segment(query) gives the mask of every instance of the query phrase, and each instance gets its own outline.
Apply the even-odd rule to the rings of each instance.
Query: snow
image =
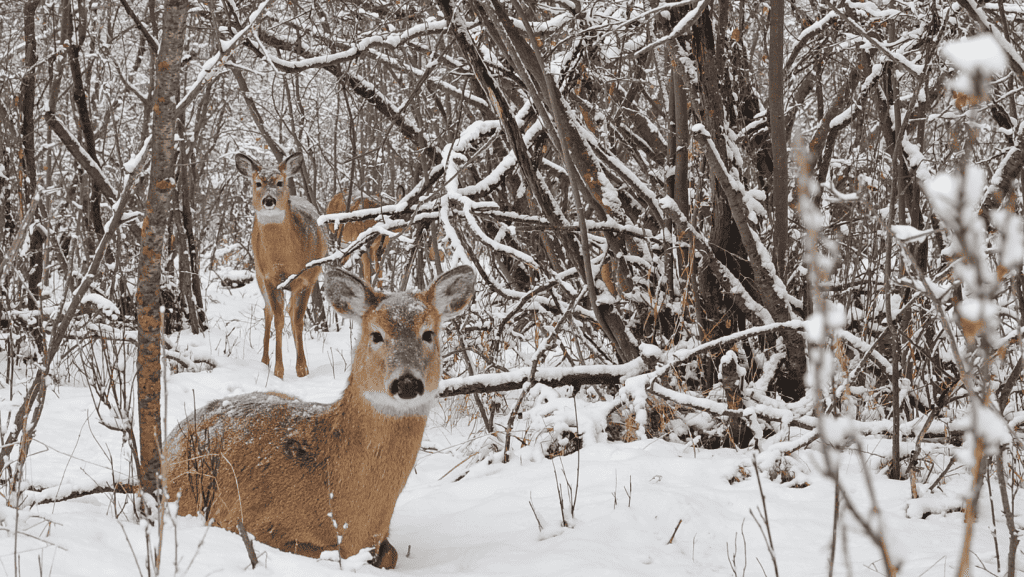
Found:
[[[814,577],[827,574],[835,485],[822,472],[819,449],[809,430],[766,441],[765,451],[701,448],[657,438],[626,443],[608,441],[604,428],[609,404],[576,402],[548,386],[536,385],[530,396],[545,401],[531,405],[516,423],[509,464],[497,460],[496,438],[480,430],[479,421],[457,416],[473,405],[463,397],[442,399],[433,412],[415,468],[397,504],[389,539],[399,552],[398,567],[388,575],[464,577],[486,575],[641,576],[690,575],[731,577],[731,555],[752,574],[772,559],[752,516],[762,499],[751,463],[756,456],[781,575]],[[0,509],[0,568],[13,575],[15,566],[61,577],[145,574],[147,528],[134,519],[123,498],[98,493],[54,504],[43,501],[128,478],[129,469],[121,433],[99,425],[89,389],[71,381],[48,396],[38,436],[25,469],[25,499],[36,506]],[[262,306],[256,283],[232,290],[209,278],[206,287],[212,330],[199,336],[186,331],[167,337],[177,350],[214,361],[214,369],[201,372],[169,372],[166,388],[166,431],[197,406],[232,395],[277,389],[306,401],[329,402],[337,398],[345,383],[353,334],[347,324],[323,333],[307,327],[306,352],[311,374],[300,380],[291,372],[294,350],[291,339],[285,339],[286,379],[276,380],[261,362]],[[890,546],[902,559],[901,574],[930,577],[955,574],[955,554],[962,545],[964,474],[958,466],[931,494],[921,481],[922,499],[910,500],[908,483],[885,479],[880,458],[868,457],[866,472],[854,454],[842,453],[843,486],[859,511],[871,507],[870,480]],[[303,558],[253,542],[259,566],[251,570],[239,535],[207,526],[198,518],[167,515],[163,538],[161,574],[240,576],[383,574],[357,559]],[[841,575],[874,575],[881,555],[871,539],[846,516],[840,520],[843,538],[835,552]],[[565,427],[576,422],[585,438],[581,452],[549,460],[542,453]],[[860,439],[868,455],[883,455],[892,441],[874,436],[869,423],[852,423],[842,434]],[[713,427],[718,421],[709,413],[690,409],[671,426],[676,436]],[[997,495],[993,520],[985,487],[979,524],[1007,543]],[[1004,418],[986,413],[983,437],[1001,443],[1009,434]],[[714,413],[725,404],[665,388],[655,381],[651,389],[685,397],[691,407],[704,404]],[[991,537],[973,542],[978,562],[994,567],[995,551]],[[684,353],[643,345],[643,355],[663,363]],[[785,422],[813,424],[813,420],[763,403],[755,412],[790,414]],[[943,446],[925,446],[939,469],[949,460]],[[796,475],[789,483],[767,476],[773,465]],[[638,375],[645,370],[642,358],[626,374]],[[584,369],[541,368],[551,373]]]
[[[958,512],[962,513],[964,504],[964,495],[949,495],[940,493],[913,500],[907,503],[906,516],[912,519],[923,519],[930,515],[945,515],[949,513]]]
[[[325,66],[336,63],[351,60],[375,46],[385,46],[393,48],[412,38],[434,31],[444,30],[449,24],[444,20],[435,20],[414,26],[400,33],[393,33],[387,36],[370,35],[361,39],[348,49],[339,52],[291,61],[279,58],[267,52],[268,59],[274,64],[284,69],[306,69]]]
[[[932,230],[928,230],[922,231],[910,225],[892,225],[891,230],[895,238],[901,241],[908,242],[919,242],[924,240],[930,235],[936,231]]]
[[[858,108],[856,104],[852,104],[852,105],[832,118],[829,123],[829,128],[835,128],[839,126],[842,126],[851,121],[856,110]]]
[[[875,2],[868,1],[862,2],[849,1],[847,4],[851,9],[862,11],[868,15],[878,19],[883,20],[897,16],[901,13],[895,9],[880,9]]]
[[[988,76],[992,76],[1001,73],[1009,64],[1005,53],[991,33],[983,33],[974,36],[947,43],[940,50],[941,54],[960,72],[969,75],[973,75],[977,73]]]
[[[960,74],[949,83],[950,88],[965,94],[977,94],[981,92],[979,84],[1000,73],[1008,66],[1007,56],[999,41],[991,33],[984,33],[974,36],[947,43],[940,48],[941,53]]]
[[[546,32],[559,29],[571,22],[573,18],[573,14],[567,11],[558,14],[546,21],[542,22],[531,22],[529,27],[533,32],[538,34],[542,32]],[[515,27],[525,32],[529,31],[527,25],[521,20],[513,17],[512,22]]]
[[[1008,210],[994,210],[990,216],[993,227],[1001,233],[997,244],[998,248],[998,263],[1008,271],[1019,272],[1024,262],[1024,219],[1019,215]]]
[[[797,40],[802,40],[814,33],[820,30],[830,21],[838,17],[837,13],[830,9],[822,18],[803,29],[798,36]]]
[[[697,6],[689,10],[679,21],[668,34],[657,39],[635,53],[635,56],[639,56],[652,49],[681,35],[694,24],[705,8],[710,4],[710,0],[696,0]]]
[[[107,317],[116,318],[120,312],[118,308],[112,301],[101,295],[94,293],[88,293],[83,296],[81,301],[81,305],[92,304]]]
[[[151,141],[152,136],[150,134],[144,141],[137,152],[124,165],[124,170],[127,175],[130,175],[134,173],[143,159],[147,151]]]

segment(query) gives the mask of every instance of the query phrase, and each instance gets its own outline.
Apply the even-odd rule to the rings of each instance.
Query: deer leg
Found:
[[[274,324],[275,338],[275,354],[274,375],[279,378],[283,379],[284,371],[283,365],[282,342],[282,336],[284,325],[284,297],[283,292],[275,287],[267,287],[269,304],[268,314],[272,312]],[[266,346],[267,340],[265,336],[265,351],[264,356],[267,357]],[[269,334],[269,318],[267,324],[267,331]]]
[[[372,286],[371,283],[372,276],[374,271],[371,265],[371,259],[367,251],[360,256],[361,264],[361,270],[364,281],[367,286]]]
[[[312,287],[306,286],[293,292],[289,304],[289,310],[293,332],[293,336],[297,353],[296,370],[298,377],[303,377],[309,374],[304,353],[303,339],[304,323],[304,316],[308,305],[308,301]]]
[[[268,294],[265,284],[261,275],[257,274],[257,280],[264,302],[264,327],[263,348],[262,363],[269,367],[269,341],[271,328],[272,316],[271,300]]]
[[[370,561],[370,565],[383,569],[394,569],[397,563],[398,554],[394,547],[385,538],[379,545],[374,558]]]

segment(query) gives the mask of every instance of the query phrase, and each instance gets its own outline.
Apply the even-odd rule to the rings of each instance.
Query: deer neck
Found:
[[[344,558],[354,554],[362,547],[374,546],[387,537],[395,504],[415,464],[427,418],[419,415],[397,417],[379,414],[350,382],[342,398],[333,405],[326,416],[331,420],[330,442],[333,446],[326,448],[331,462],[325,471],[331,489],[329,506],[339,539],[339,551]]]
[[[290,208],[290,199],[285,199],[278,203],[274,209],[261,209],[256,211],[255,216],[255,226],[277,225],[290,223],[293,220]]]
[[[395,400],[382,404],[374,394],[367,394],[359,387],[353,386],[351,380],[341,399],[335,403],[331,413],[335,415],[333,428],[342,440],[355,441],[358,446],[377,454],[387,453],[393,456],[396,462],[414,461],[416,453],[420,446],[427,419],[427,411],[403,412],[392,409],[398,404]],[[406,454],[409,458],[401,458]]]

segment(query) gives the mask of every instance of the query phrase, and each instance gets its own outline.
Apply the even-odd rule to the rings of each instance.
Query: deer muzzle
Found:
[[[405,374],[393,381],[388,388],[391,395],[407,400],[416,398],[424,393],[424,385],[422,380],[411,375]]]

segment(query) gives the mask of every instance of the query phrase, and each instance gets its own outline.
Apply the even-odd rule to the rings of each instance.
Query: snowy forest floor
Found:
[[[764,532],[757,526],[763,499],[752,466],[753,450],[708,450],[661,440],[592,444],[576,454],[551,460],[535,458],[536,451],[514,451],[510,464],[474,463],[469,446],[482,434],[464,399],[443,399],[433,411],[415,469],[397,503],[389,539],[401,555],[393,575],[730,576],[776,575]],[[285,344],[286,379],[278,381],[261,362],[262,303],[255,283],[231,291],[212,279],[206,293],[211,329],[203,335],[175,334],[170,337],[180,351],[216,361],[212,371],[171,373],[166,384],[166,432],[195,407],[221,397],[256,391],[276,390],[318,403],[335,401],[345,384],[352,334],[344,325],[338,332],[307,331],[306,349],[311,375],[301,380],[294,375],[294,349],[289,336]],[[146,575],[146,532],[123,497],[98,494],[59,503],[1,510],[0,569],[1,575],[112,576]],[[956,511],[967,488],[966,472],[956,464],[932,494],[927,490],[953,449],[935,444],[924,447],[938,465],[927,484],[921,485],[922,498],[911,502],[909,482],[888,480],[880,470],[891,440],[867,438],[867,475],[855,453],[844,453],[842,471],[854,507],[869,517],[874,490],[889,551],[899,564],[902,576],[954,576],[964,537],[964,514]],[[73,362],[63,368],[63,382],[48,396],[39,432],[26,466],[25,486],[58,489],[63,492],[105,484],[128,476],[128,453],[119,434],[101,426],[88,386],[76,380]],[[763,493],[780,576],[828,576],[835,507],[835,485],[820,472],[820,454],[816,444],[793,455],[797,480],[785,485],[762,474]],[[254,543],[260,565],[253,571],[239,535],[204,525],[201,519],[166,516],[159,573],[166,575],[337,575],[340,571],[338,560],[308,559]],[[879,550],[847,511],[838,520],[834,575],[873,575],[886,573]],[[995,534],[1004,559],[1006,535],[998,497],[991,500],[985,487],[973,544],[974,575],[997,573]],[[574,526],[562,528],[559,492],[568,500],[570,484],[575,502]],[[373,574],[381,571],[365,565],[357,572]],[[121,368],[134,375],[131,358]],[[14,384],[20,395],[27,383]]]

